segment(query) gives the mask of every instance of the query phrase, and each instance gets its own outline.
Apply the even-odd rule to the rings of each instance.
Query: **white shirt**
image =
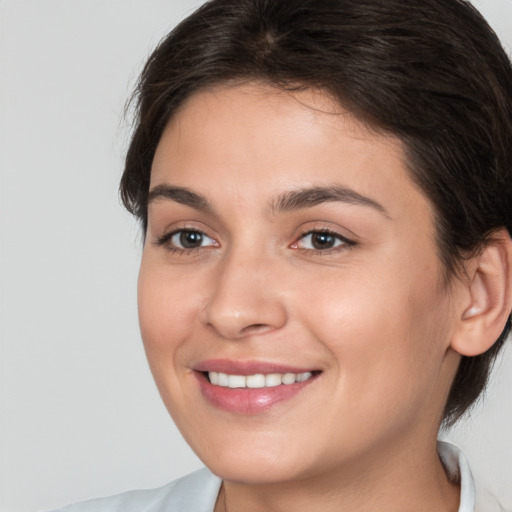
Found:
[[[213,512],[222,481],[205,468],[156,489],[132,491],[110,497],[95,499],[65,507],[53,512]],[[460,504],[458,512],[475,512],[475,488],[472,475],[467,461],[461,451],[451,444],[444,442],[438,442],[438,452],[450,479],[460,483],[461,489]]]

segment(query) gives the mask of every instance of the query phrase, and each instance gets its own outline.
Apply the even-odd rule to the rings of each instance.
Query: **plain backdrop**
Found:
[[[129,489],[159,486],[200,466],[166,413],[147,368],[138,330],[136,306],[136,277],[141,248],[138,227],[120,205],[117,190],[130,125],[123,120],[123,107],[145,58],[162,36],[202,2],[191,0],[0,0],[0,479],[0,512],[20,512],[40,510],[95,496],[108,495]],[[475,411],[472,418],[447,435],[463,450],[506,507],[512,508],[512,351],[509,347],[497,366],[486,400]],[[508,47],[512,49],[512,0],[481,0],[476,3]]]

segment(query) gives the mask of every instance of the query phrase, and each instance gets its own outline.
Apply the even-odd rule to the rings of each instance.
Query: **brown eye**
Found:
[[[167,245],[169,249],[192,250],[204,247],[209,247],[217,245],[215,241],[200,231],[194,230],[184,230],[175,231],[175,232],[163,238],[159,243],[161,245]]]
[[[179,232],[179,245],[183,248],[192,248],[201,247],[203,239],[203,234],[199,232],[195,231],[184,231]]]
[[[323,232],[317,232],[311,234],[311,245],[316,249],[320,250],[325,249],[329,249],[335,246],[336,240],[335,236],[329,233]]]
[[[353,242],[338,234],[328,231],[311,231],[311,232],[304,234],[297,243],[296,247],[300,249],[313,250],[319,251],[333,249],[338,247],[355,245]]]

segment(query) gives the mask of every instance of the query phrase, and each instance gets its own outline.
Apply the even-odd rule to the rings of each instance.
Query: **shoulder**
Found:
[[[52,512],[181,512],[213,512],[214,507],[221,484],[221,480],[205,468],[174,481],[162,487],[154,489],[131,491],[109,497],[94,499],[64,507]]]

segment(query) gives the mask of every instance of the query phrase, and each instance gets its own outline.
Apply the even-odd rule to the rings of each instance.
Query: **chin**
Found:
[[[268,457],[253,457],[235,458],[229,457],[222,460],[211,461],[213,462],[206,464],[212,472],[224,480],[235,483],[247,485],[266,485],[284,482],[301,478],[300,471],[296,464],[278,460],[272,460]]]
[[[277,440],[272,443],[263,439],[256,439],[257,435],[252,438],[238,441],[232,435],[232,440],[228,443],[219,443],[214,440],[210,440],[202,446],[193,446],[195,452],[207,467],[215,474],[224,480],[239,483],[255,485],[269,484],[288,481],[301,477],[306,461],[301,456],[304,451],[293,447],[285,441]],[[213,445],[216,449],[212,450]]]

